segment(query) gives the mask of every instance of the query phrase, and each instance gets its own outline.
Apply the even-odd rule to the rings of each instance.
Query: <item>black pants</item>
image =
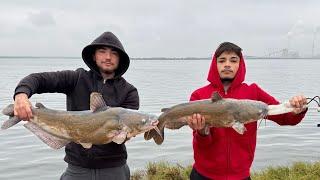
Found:
[[[130,178],[130,172],[129,168],[126,164],[120,167],[109,168],[99,169],[89,169],[76,166],[69,164],[65,172],[61,175],[60,180],[129,180]]]
[[[190,175],[190,180],[210,180],[210,178],[208,178],[200,174],[193,168]],[[251,180],[250,176],[244,179],[242,180]]]

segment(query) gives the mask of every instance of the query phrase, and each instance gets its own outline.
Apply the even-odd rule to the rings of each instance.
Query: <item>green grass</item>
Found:
[[[320,162],[311,163],[297,162],[290,165],[292,166],[287,166],[269,167],[264,170],[250,173],[253,180],[316,180],[320,179]],[[191,172],[192,166],[184,167],[178,164],[173,165],[166,162],[160,162],[156,163],[148,163],[146,170],[140,170],[133,173],[130,180],[188,180]]]
[[[160,162],[156,163],[149,163],[147,166],[147,170],[142,170],[134,172],[132,176],[131,175],[131,180],[142,180],[140,179],[149,180],[185,180],[189,179],[189,175],[191,172],[192,166],[184,167],[178,164],[174,165],[172,165],[167,162]]]
[[[288,167],[284,166],[273,167],[269,167],[266,169],[262,171],[252,173],[252,176],[254,180],[270,180],[268,179],[277,180],[316,180],[320,179],[320,162],[311,163],[297,162],[292,165]]]

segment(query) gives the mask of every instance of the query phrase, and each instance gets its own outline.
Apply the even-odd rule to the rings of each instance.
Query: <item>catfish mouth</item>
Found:
[[[148,134],[150,133],[150,131],[155,130],[160,137],[163,138],[162,134],[157,125],[159,124],[159,121],[157,120],[152,121],[150,124],[151,126],[152,127],[145,132]]]
[[[262,111],[262,112],[260,116],[261,119],[265,119],[268,114],[268,108],[264,108]]]
[[[151,122],[151,126],[157,126],[159,122],[160,121],[156,120]]]
[[[159,134],[161,138],[163,138],[162,134],[157,125],[158,125],[159,121],[157,120],[154,121],[150,124],[154,125],[153,129],[157,132],[158,136]]]
[[[146,125],[143,126],[142,130],[147,131],[157,128],[157,126],[159,122],[158,120],[155,120],[151,121]]]

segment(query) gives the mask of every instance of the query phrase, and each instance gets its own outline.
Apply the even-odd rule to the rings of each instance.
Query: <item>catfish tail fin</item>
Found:
[[[9,116],[9,119],[4,122],[1,127],[2,131],[3,130],[7,129],[13,126],[21,121],[22,120],[15,116],[14,115],[14,106],[15,105],[11,104],[9,105],[2,110],[2,113],[5,115]]]
[[[159,123],[157,127],[156,128],[158,129],[153,129],[149,131],[144,133],[144,136],[145,140],[151,140],[149,139],[153,138],[156,144],[161,145],[163,143],[164,139],[164,130],[165,124],[163,123]]]

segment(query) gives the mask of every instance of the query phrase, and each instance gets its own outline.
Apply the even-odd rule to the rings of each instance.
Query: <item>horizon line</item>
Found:
[[[39,58],[57,59],[82,59],[82,57],[80,55],[79,57],[73,56],[0,56],[0,59],[11,58],[21,59],[24,58],[34,58],[41,59]],[[133,57],[129,59],[136,60],[141,60],[156,59],[160,59],[158,60],[165,59],[177,60],[180,59],[190,60],[195,59],[203,59],[203,60],[207,59],[211,60],[213,58],[211,57]],[[245,55],[244,57],[247,59],[320,59],[320,57],[280,57],[282,56],[278,57],[260,56],[253,56]]]

